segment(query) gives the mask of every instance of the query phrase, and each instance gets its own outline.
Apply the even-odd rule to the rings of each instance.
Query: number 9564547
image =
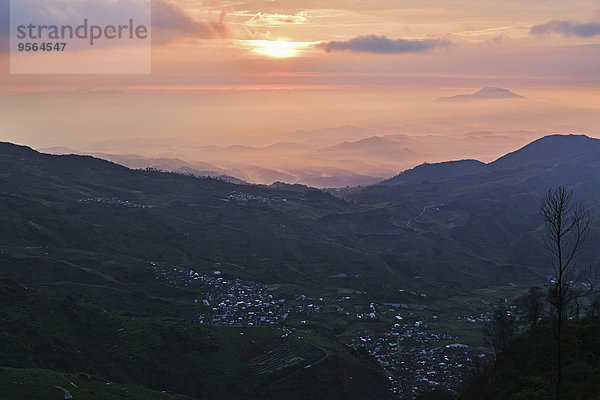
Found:
[[[58,43],[46,42],[38,43],[34,42],[32,43],[29,42],[25,43],[18,43],[17,48],[18,52],[36,52],[40,51],[45,52],[50,52],[54,51],[58,52],[62,52],[65,50],[67,43]]]

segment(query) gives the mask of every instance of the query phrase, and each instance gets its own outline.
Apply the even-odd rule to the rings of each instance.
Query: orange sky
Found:
[[[387,127],[397,127],[396,133],[419,136],[431,134],[465,138],[473,132],[484,131],[491,135],[513,132],[504,145],[492,140],[486,151],[463,140],[447,151],[446,159],[465,156],[489,159],[544,132],[580,132],[600,137],[600,4],[595,0],[470,1],[414,0],[340,0],[326,1],[299,0],[216,1],[172,0],[153,3],[152,75],[9,75],[6,45],[0,55],[0,139],[38,147],[65,146],[84,151],[96,150],[101,142],[113,140],[112,153],[119,150],[151,156],[161,153],[160,145],[145,149],[144,141],[164,140],[191,141],[199,146],[228,146],[237,144],[258,147],[289,140],[293,132],[350,126],[363,129],[371,136],[383,136]],[[434,101],[439,97],[473,92],[484,86],[505,87],[528,98],[525,103],[440,105]],[[376,172],[384,174],[424,159],[390,163]],[[351,133],[334,138],[341,143],[362,138]],[[0,22],[0,38],[6,42],[6,14]],[[444,158],[443,149],[434,149],[428,157]],[[297,157],[298,168],[310,165],[306,158]],[[274,151],[262,160],[280,159]],[[206,158],[201,151],[187,158]],[[368,172],[366,167],[357,167],[354,172]],[[0,0],[1,9],[9,0]]]

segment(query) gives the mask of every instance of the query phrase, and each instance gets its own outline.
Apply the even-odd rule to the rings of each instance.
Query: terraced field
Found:
[[[152,349],[160,347],[164,344],[164,340],[158,332],[148,329],[143,330],[140,330],[129,332],[125,330],[119,333],[119,339],[132,353],[132,354],[141,359],[152,359]]]
[[[268,352],[251,360],[249,364],[250,369],[256,374],[265,376],[274,374],[287,368],[304,364],[308,365],[319,358],[323,357],[323,353],[311,344],[294,339],[290,339],[280,344]]]

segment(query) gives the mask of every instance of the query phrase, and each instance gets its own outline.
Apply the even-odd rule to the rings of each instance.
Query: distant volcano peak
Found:
[[[451,101],[474,100],[479,100],[502,99],[515,99],[524,98],[524,97],[512,92],[508,89],[496,87],[485,87],[472,94],[464,94],[447,97],[442,97],[437,100],[440,101]]]

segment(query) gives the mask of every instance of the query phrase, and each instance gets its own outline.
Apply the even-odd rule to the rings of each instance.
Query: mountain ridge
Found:
[[[556,134],[545,136],[534,141],[487,164],[477,160],[460,160],[437,163],[426,163],[405,171],[390,179],[381,182],[381,184],[388,184],[450,179],[468,175],[482,175],[506,170],[522,168],[532,165],[549,165],[559,160],[563,160],[575,156],[592,155],[596,152],[600,156],[600,140],[581,134],[570,134],[566,135]]]
[[[501,157],[489,164],[491,167],[505,169],[509,165],[513,168],[525,167],[529,164],[540,163],[546,163],[561,159],[566,159],[574,156],[596,151],[600,151],[600,139],[595,139],[583,134],[555,134],[545,136],[530,143],[522,148]]]
[[[476,92],[468,94],[461,94],[453,96],[445,97],[441,97],[436,101],[455,101],[478,100],[508,99],[524,99],[524,97],[504,88],[494,87],[484,87]]]
[[[434,163],[424,163],[403,171],[393,177],[383,180],[379,184],[388,185],[396,183],[402,183],[426,181],[435,181],[458,178],[462,176],[473,175],[477,176],[511,169],[522,168],[532,165],[550,165],[555,162],[575,157],[583,157],[592,163],[595,155],[600,154],[600,139],[592,138],[584,134],[552,134],[539,138],[516,150],[508,153],[489,163],[484,163],[474,159],[452,160]],[[158,159],[154,161],[172,162],[174,167],[170,169],[175,172],[187,173],[218,178],[241,184],[246,182],[223,174],[221,170],[211,171],[200,171],[191,164],[184,161],[172,159]],[[357,142],[346,142],[333,147],[347,147],[351,149],[362,142],[373,142],[377,148],[386,143],[384,138],[374,136]],[[39,152],[29,147],[5,142],[0,142],[3,148],[30,154],[35,153],[54,156],[56,155]],[[66,157],[89,157],[99,160],[105,160],[113,164],[130,168],[117,160],[104,158],[102,154],[83,155],[73,154],[67,154]],[[406,151],[410,153],[410,149],[402,148]],[[150,163],[153,159],[147,159]]]

